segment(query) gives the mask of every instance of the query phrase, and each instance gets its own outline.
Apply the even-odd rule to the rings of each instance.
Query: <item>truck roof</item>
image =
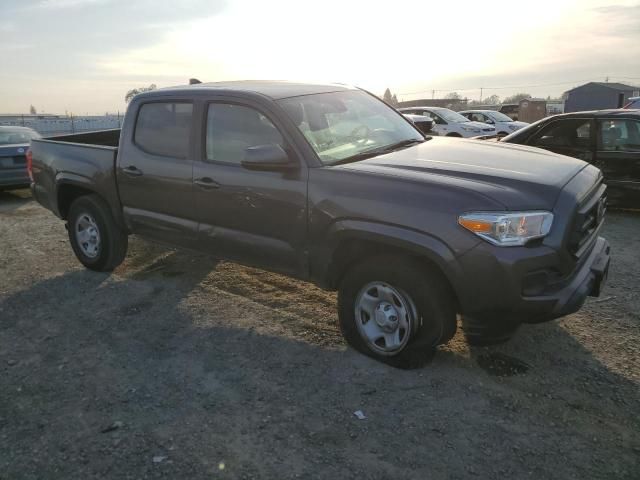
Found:
[[[261,80],[245,80],[243,81],[211,82],[163,88],[143,93],[139,97],[147,97],[166,94],[182,94],[187,92],[192,93],[198,91],[206,91],[223,93],[240,92],[258,94],[268,97],[275,100],[285,98],[312,94],[351,90],[355,89],[355,87],[343,84],[327,84],[301,83],[285,81]]]

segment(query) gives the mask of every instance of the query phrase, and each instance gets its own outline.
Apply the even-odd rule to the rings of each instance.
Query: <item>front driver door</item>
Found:
[[[203,113],[205,129],[200,161],[194,164],[194,183],[200,247],[219,257],[292,274],[303,272],[306,264],[304,247],[307,227],[307,167],[299,157],[299,168],[286,172],[248,170],[241,165],[247,148],[267,144],[279,144],[295,158],[291,144],[282,133],[284,129],[264,107],[234,99],[233,101],[217,101],[206,104]]]
[[[588,118],[567,118],[553,121],[544,127],[527,142],[528,145],[539,147],[557,153],[573,157],[592,163],[594,158],[595,142],[595,128],[593,120]]]

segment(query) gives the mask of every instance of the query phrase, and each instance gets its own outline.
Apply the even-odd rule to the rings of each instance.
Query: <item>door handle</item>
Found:
[[[209,177],[203,177],[194,180],[194,184],[195,184],[204,189],[216,189],[220,187],[220,184],[219,184]]]
[[[142,171],[136,167],[132,165],[129,166],[123,169],[123,173],[124,173],[129,176],[139,176],[144,175]]]

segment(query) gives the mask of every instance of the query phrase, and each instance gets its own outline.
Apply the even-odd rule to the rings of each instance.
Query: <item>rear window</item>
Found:
[[[0,145],[24,144],[28,144],[32,139],[36,139],[41,138],[39,134],[31,129],[25,128],[18,128],[14,129],[10,128],[0,128]]]
[[[190,130],[193,107],[191,103],[183,103],[155,102],[142,105],[139,111],[135,131],[134,142],[145,152],[156,155],[179,158],[186,158],[188,155]]]

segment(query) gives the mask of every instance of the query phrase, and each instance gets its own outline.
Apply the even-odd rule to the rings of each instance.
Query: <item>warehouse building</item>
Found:
[[[636,87],[619,83],[607,82],[591,82],[574,88],[564,93],[563,97],[565,100],[564,111],[567,112],[621,108],[627,101],[629,97],[638,96],[640,87]]]

